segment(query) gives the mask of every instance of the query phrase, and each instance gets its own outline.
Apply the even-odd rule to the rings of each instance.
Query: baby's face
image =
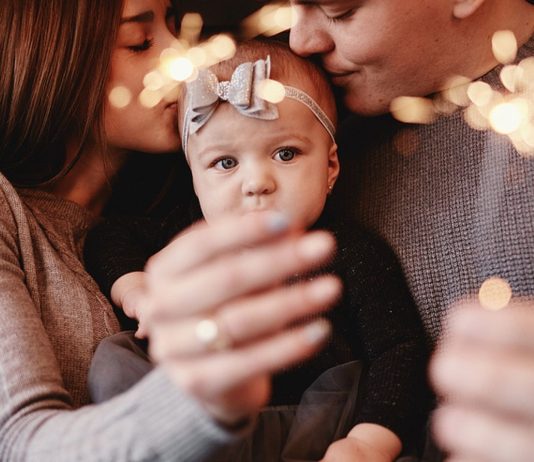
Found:
[[[241,215],[253,212],[267,210],[282,212],[291,219],[305,226],[311,226],[322,212],[329,189],[329,184],[333,186],[339,170],[336,147],[325,129],[306,106],[296,101],[287,99],[278,105],[280,117],[273,121],[260,120],[240,115],[230,104],[222,103],[204,127],[189,138],[188,155],[195,189],[205,218],[208,222],[225,214]]]

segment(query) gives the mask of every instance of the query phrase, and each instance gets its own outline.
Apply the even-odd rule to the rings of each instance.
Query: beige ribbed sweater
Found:
[[[87,374],[93,352],[101,338],[118,331],[119,326],[107,301],[83,267],[81,253],[85,234],[93,219],[88,212],[76,204],[33,189],[16,191],[4,177],[0,175],[0,460],[4,462],[19,461],[111,461],[163,460],[196,461],[209,460],[209,456],[222,444],[230,442],[234,437],[214,424],[196,402],[186,396],[168,380],[164,372],[158,368],[122,396],[101,405],[88,405]]]

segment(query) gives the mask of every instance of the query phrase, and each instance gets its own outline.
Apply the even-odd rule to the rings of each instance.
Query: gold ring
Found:
[[[220,326],[214,318],[210,317],[199,320],[195,327],[195,335],[200,344],[208,351],[221,351],[230,348],[232,343],[228,335],[224,333]]]

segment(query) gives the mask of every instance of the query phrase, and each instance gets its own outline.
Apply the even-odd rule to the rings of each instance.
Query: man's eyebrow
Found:
[[[121,19],[120,24],[129,23],[144,23],[153,22],[154,20],[154,13],[151,9],[150,11],[146,11],[133,16],[127,17]]]

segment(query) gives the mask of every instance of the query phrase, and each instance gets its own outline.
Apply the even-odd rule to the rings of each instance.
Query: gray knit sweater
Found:
[[[450,304],[465,296],[475,295],[484,280],[491,276],[498,276],[508,280],[516,296],[534,295],[534,160],[518,153],[507,138],[490,131],[478,131],[470,128],[460,110],[449,116],[443,116],[430,125],[404,125],[385,117],[367,120],[352,120],[342,128],[342,175],[335,201],[349,215],[358,217],[363,223],[383,236],[398,254],[431,341],[436,341],[442,329],[442,319]],[[480,79],[495,87],[499,87],[499,67]],[[534,55],[534,37],[520,49],[519,59]]]
[[[92,221],[87,211],[78,205],[35,190],[15,191],[8,181],[0,174],[0,460],[5,462],[18,461],[53,462],[68,461],[197,461],[207,460],[221,445],[233,441],[234,436],[215,425],[199,405],[175,387],[159,367],[127,392],[115,399],[100,405],[88,405],[87,374],[90,361],[97,344],[103,337],[118,331],[118,325],[110,306],[81,264],[81,251],[85,234]]]

